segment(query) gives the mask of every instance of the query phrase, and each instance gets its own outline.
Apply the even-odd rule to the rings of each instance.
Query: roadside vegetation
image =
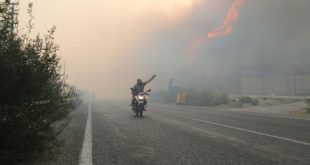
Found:
[[[58,148],[62,142],[57,139],[57,137],[69,123],[68,114],[79,104],[79,97],[74,88],[66,83],[60,63],[60,58],[57,54],[59,47],[55,44],[54,39],[55,27],[53,27],[44,35],[37,35],[33,38],[30,37],[33,26],[32,19],[32,4],[29,4],[28,12],[30,17],[28,28],[27,34],[19,34],[18,16],[17,3],[13,4],[8,0],[0,3],[0,103],[0,160],[1,164],[17,164],[31,162],[36,159],[44,153],[52,158],[53,154],[57,152]]]
[[[305,98],[305,102],[307,103],[308,107],[306,109],[309,114],[310,112],[310,98]]]
[[[219,93],[219,94],[213,92],[209,90],[204,90],[200,91],[193,89],[192,89],[188,91],[187,104],[193,106],[204,106],[213,107],[229,103],[229,99],[227,94],[223,94]]]
[[[200,91],[193,89],[189,89],[185,91],[187,91],[186,102],[184,105],[197,106],[207,106],[212,107],[230,103],[229,102],[229,98],[227,94],[217,94],[213,92],[208,90],[204,90]],[[154,93],[151,100],[153,102],[167,104],[175,104],[176,102],[177,93],[172,93],[166,90],[161,90]]]
[[[242,96],[244,97],[240,97],[238,101],[240,104],[249,104],[254,106],[259,104],[257,103],[259,102],[258,99],[256,99],[246,96]]]
[[[176,94],[170,92],[166,90],[162,90],[164,89],[157,91],[156,91],[151,94],[151,98],[150,101],[155,103],[168,104],[175,104],[176,102]]]

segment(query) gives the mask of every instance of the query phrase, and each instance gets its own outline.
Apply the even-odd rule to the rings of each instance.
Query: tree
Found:
[[[29,37],[33,25],[29,20],[29,33],[20,35],[18,31],[18,13],[15,9],[16,4],[7,0],[4,2],[0,2],[0,142],[0,162],[5,163],[16,164],[34,159],[42,152],[46,151],[50,154],[54,153],[61,142],[57,139],[57,135],[68,125],[68,115],[74,108],[80,97],[76,93],[74,88],[66,83],[64,76],[61,72],[60,57],[56,54],[59,48],[54,41],[54,35],[56,28],[52,27],[45,36],[38,35],[34,38]],[[30,2],[28,11],[31,17],[32,5]]]

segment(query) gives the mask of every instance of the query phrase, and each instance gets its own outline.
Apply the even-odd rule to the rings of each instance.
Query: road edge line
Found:
[[[93,164],[92,157],[92,122],[91,103],[91,99],[88,104],[88,115],[85,129],[84,138],[83,142],[80,156],[79,161],[79,165],[91,165]]]
[[[258,135],[263,136],[269,137],[272,138],[289,142],[300,144],[308,146],[310,146],[310,143],[308,142],[301,141],[284,137],[278,136],[256,131],[242,128],[219,123],[205,120],[195,118],[186,116],[186,117],[175,114],[170,113],[166,112],[165,113],[170,115],[179,117],[185,119],[189,119],[195,121],[204,122],[202,123],[207,123],[218,126],[224,127],[241,131]]]

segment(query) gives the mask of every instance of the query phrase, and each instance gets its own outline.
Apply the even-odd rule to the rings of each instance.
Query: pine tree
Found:
[[[18,11],[15,9],[18,4],[8,1],[0,2],[0,142],[0,163],[16,164],[34,159],[42,152],[54,153],[61,143],[56,137],[68,124],[68,115],[74,108],[79,99],[75,89],[66,83],[64,76],[61,71],[60,58],[57,54],[59,48],[54,41],[54,35],[56,28],[53,27],[43,36],[38,35],[34,38],[29,37],[33,25],[29,22],[29,33],[25,34],[19,34],[18,29]],[[32,4],[30,4],[28,10],[31,17]]]

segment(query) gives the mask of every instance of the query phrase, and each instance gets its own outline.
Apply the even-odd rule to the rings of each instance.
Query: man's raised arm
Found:
[[[144,85],[145,85],[152,81],[156,76],[156,74],[154,74],[150,79],[145,82],[144,81]]]

